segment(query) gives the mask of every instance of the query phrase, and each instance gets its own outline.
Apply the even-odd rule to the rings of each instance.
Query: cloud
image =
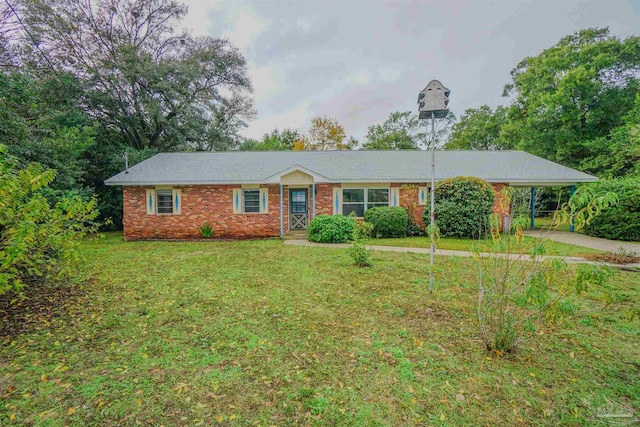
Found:
[[[305,101],[292,104],[288,109],[277,112],[262,114],[258,113],[258,117],[253,121],[250,127],[244,133],[244,137],[259,139],[266,133],[268,133],[277,128],[281,130],[287,128],[293,129],[303,132],[308,126],[309,120],[312,115],[309,109],[309,103]]]
[[[259,14],[248,4],[241,2],[225,2],[221,0],[204,1],[194,0],[185,0],[184,2],[188,7],[188,12],[184,22],[194,35],[207,35],[218,37],[228,38],[232,44],[242,51],[246,51],[261,34],[268,30],[272,20]]]
[[[287,0],[215,2],[203,3],[190,0],[191,9],[186,24],[215,37],[225,36],[245,54],[255,89],[255,101],[258,117],[243,133],[256,138],[273,129],[289,127],[306,129],[312,116],[326,114],[336,118],[356,137],[363,138],[369,125],[381,122],[393,111],[415,111],[417,93],[433,78],[439,79],[452,90],[450,106],[458,115],[468,108],[486,104],[493,106],[502,103],[502,87],[510,80],[509,71],[524,57],[537,54],[556,43],[561,37],[583,28],[609,25],[613,34],[628,36],[638,32],[640,4],[631,1],[589,2],[582,0],[531,0],[514,2],[510,0],[427,2],[423,0],[383,1],[355,0],[292,1]]]

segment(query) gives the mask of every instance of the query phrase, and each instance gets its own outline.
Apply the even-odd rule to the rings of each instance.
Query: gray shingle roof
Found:
[[[315,176],[316,182],[427,182],[430,178],[430,153],[426,151],[337,151],[203,152],[165,153],[158,154],[130,168],[128,173],[122,172],[106,180],[106,185],[158,185],[270,183],[279,183],[281,174],[298,168]],[[459,176],[475,176],[490,182],[503,182],[515,185],[567,185],[575,183],[597,181],[596,177],[581,172],[521,151],[436,151],[436,180]]]

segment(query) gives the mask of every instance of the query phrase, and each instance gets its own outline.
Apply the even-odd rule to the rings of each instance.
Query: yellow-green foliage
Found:
[[[21,170],[17,169],[15,161],[6,153],[6,147],[0,145],[0,294],[12,290],[19,290],[25,286],[47,281],[59,280],[72,274],[79,257],[76,248],[78,239],[88,232],[95,231],[96,225],[93,221],[98,215],[95,199],[85,203],[79,196],[70,195],[64,197],[52,207],[41,192],[55,179],[55,171],[44,169],[41,165],[34,163]]]

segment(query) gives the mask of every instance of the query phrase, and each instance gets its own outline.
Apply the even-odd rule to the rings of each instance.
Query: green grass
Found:
[[[61,302],[58,316],[30,317],[27,329],[17,336],[3,338],[0,354],[0,425],[10,425],[279,425],[397,426],[402,425],[594,425],[596,410],[614,401],[640,414],[639,321],[628,314],[640,301],[636,275],[618,272],[612,285],[622,302],[604,309],[592,302],[585,313],[542,331],[516,354],[498,359],[484,351],[473,323],[475,294],[473,260],[454,257],[437,258],[436,293],[427,293],[427,255],[374,252],[372,269],[353,268],[345,249],[285,246],[278,240],[250,242],[123,242],[118,234],[85,242],[84,295]]]
[[[436,244],[436,248],[440,249],[451,250],[468,251],[473,250],[474,246],[478,245],[481,251],[491,251],[494,247],[492,239],[481,239],[477,240],[450,238],[440,238]],[[578,256],[587,254],[602,253],[602,251],[564,243],[547,240],[543,242],[547,255],[572,256]],[[372,239],[368,242],[372,245],[389,246],[430,248],[430,241],[429,237],[421,236],[419,237]],[[525,237],[523,248],[531,248],[540,243],[540,239],[531,237]]]
[[[564,231],[569,232],[570,224],[562,224],[558,226],[554,225],[553,216],[548,216],[546,217],[535,217],[535,225],[536,229],[543,229],[543,230],[552,228],[560,231]],[[581,232],[580,230],[575,232]]]

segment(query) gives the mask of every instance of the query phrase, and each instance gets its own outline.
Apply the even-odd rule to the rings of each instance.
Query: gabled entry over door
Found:
[[[289,216],[290,220],[290,230],[306,230],[308,223],[308,189],[290,189],[289,196],[289,208],[290,212]]]

